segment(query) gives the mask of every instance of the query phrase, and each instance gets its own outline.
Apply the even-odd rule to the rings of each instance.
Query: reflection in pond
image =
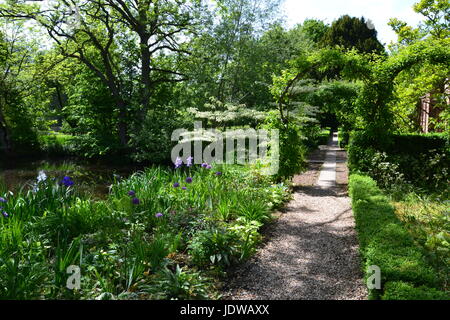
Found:
[[[22,189],[31,189],[36,186],[36,181],[44,179],[51,179],[57,182],[63,181],[64,177],[69,177],[78,187],[79,191],[88,193],[98,198],[103,198],[109,193],[109,187],[113,182],[129,176],[134,172],[144,169],[142,167],[132,166],[122,167],[103,164],[84,163],[74,160],[47,160],[25,161],[17,161],[0,164],[0,193],[9,190],[13,192],[17,192]]]

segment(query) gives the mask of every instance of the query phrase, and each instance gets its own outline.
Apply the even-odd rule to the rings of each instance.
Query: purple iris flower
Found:
[[[215,172],[216,176],[221,176],[222,174],[222,172],[216,172],[216,174]]]
[[[62,184],[67,187],[73,186],[74,184],[73,179],[72,181],[71,177],[66,176],[62,179],[61,184]]]
[[[6,218],[10,217],[9,216],[9,214],[4,211],[2,211],[2,215]]]
[[[189,178],[186,178],[186,182],[189,184],[190,184],[194,181],[193,180],[191,177],[187,177]]]
[[[190,156],[190,157],[187,158],[186,163],[187,167],[191,167],[193,164],[193,162],[194,158]]]
[[[209,165],[207,163],[203,163],[201,166],[204,168],[205,168]]]
[[[182,190],[187,190],[187,187],[182,187]]]
[[[140,204],[140,200],[138,198],[134,198],[133,197],[132,202],[134,205],[139,205]]]
[[[5,198],[1,197],[0,198],[0,202],[4,203],[8,202],[7,201]]]
[[[173,186],[175,188],[179,188],[180,186],[181,185],[177,182],[178,183],[174,183]]]
[[[180,168],[183,164],[183,162],[181,158],[177,157],[175,163],[175,169],[176,169]]]
[[[156,218],[160,218],[164,216],[163,215],[162,213],[156,213],[155,216]]]
[[[208,168],[208,170],[212,168],[212,166],[211,165],[207,165],[206,168],[207,170]]]
[[[137,193],[133,190],[130,190],[128,193],[129,196],[134,197],[136,194]]]

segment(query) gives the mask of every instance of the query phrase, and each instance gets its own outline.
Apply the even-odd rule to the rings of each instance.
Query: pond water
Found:
[[[120,166],[101,163],[92,163],[67,158],[65,159],[3,159],[0,165],[0,185],[7,189],[13,192],[17,192],[22,188],[31,188],[36,181],[40,173],[44,172],[48,178],[60,181],[65,176],[70,176],[80,190],[89,193],[97,198],[105,198],[109,191],[109,187],[113,182],[127,177],[144,168],[135,165],[125,166]]]

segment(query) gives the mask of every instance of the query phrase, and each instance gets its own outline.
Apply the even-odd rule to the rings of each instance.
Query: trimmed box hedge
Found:
[[[386,282],[384,293],[382,297],[383,300],[450,300],[449,296],[444,292],[436,289],[423,286],[419,287],[415,287],[408,283],[404,282]]]
[[[401,297],[409,297],[414,300],[419,291],[410,289],[416,287],[421,287],[420,292],[429,291],[430,296],[435,296],[434,293],[440,289],[441,281],[438,277],[436,271],[431,267],[421,249],[415,245],[412,237],[396,216],[394,207],[390,203],[377,186],[375,181],[369,177],[355,174],[350,177],[349,187],[360,245],[360,250],[363,262],[363,266],[366,278],[373,275],[367,271],[370,266],[378,266],[381,270],[382,289],[378,290],[374,289],[369,291],[369,298],[373,299]],[[393,285],[388,283],[406,283],[408,287],[404,285]]]
[[[351,172],[356,173],[369,173],[373,169],[374,164],[373,160],[379,152],[386,155],[387,162],[397,166],[397,171],[404,175],[405,180],[413,186],[421,190],[441,193],[450,192],[448,185],[450,177],[450,141],[449,137],[443,134],[387,135],[383,138],[371,136],[364,132],[360,131],[356,131],[351,134],[350,142],[347,148],[348,152],[349,166]]]

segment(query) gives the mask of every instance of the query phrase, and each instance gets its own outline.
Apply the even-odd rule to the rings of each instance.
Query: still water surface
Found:
[[[98,198],[103,198],[109,193],[109,187],[113,182],[127,177],[143,168],[135,165],[127,166],[118,166],[106,164],[85,162],[73,159],[62,159],[16,160],[4,160],[0,164],[0,189],[6,189],[13,192],[17,192],[22,188],[31,188],[36,181],[39,173],[44,172],[47,177],[54,180],[59,181],[65,176],[69,176],[81,190],[88,192]]]

